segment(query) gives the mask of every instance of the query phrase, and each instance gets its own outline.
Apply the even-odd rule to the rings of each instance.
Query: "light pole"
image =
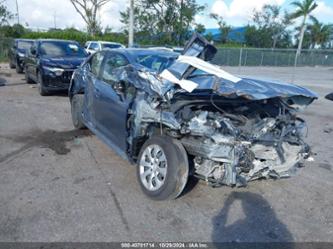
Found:
[[[57,13],[55,10],[54,15],[54,28],[57,29],[57,19],[56,21],[57,17]]]
[[[130,0],[130,4],[129,21],[129,34],[128,47],[133,47],[134,37],[134,0]]]
[[[18,1],[16,0],[16,4],[17,18],[17,23],[20,24],[19,14]]]

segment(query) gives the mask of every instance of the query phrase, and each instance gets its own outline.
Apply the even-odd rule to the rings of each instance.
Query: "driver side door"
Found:
[[[120,75],[116,71],[125,66],[130,62],[121,54],[113,52],[106,52],[106,53],[101,70],[101,80],[96,82],[95,89],[99,94],[95,101],[95,116],[98,129],[107,139],[110,143],[119,149],[124,153],[127,149],[127,114],[130,101],[126,97],[126,87],[124,83],[122,90],[119,90],[118,83],[122,83],[119,78]]]

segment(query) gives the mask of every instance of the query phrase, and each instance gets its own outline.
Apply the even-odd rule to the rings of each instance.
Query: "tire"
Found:
[[[84,98],[84,95],[80,94],[76,94],[72,97],[71,102],[71,112],[72,120],[73,124],[76,129],[84,129],[85,127],[84,123],[83,122],[82,114]]]
[[[13,64],[10,60],[9,65],[9,66],[12,70],[13,69],[15,68],[15,64]]]
[[[137,177],[142,190],[147,196],[154,200],[159,200],[174,199],[178,197],[184,189],[188,179],[189,171],[189,167],[187,154],[183,146],[179,141],[166,136],[155,136],[148,140],[147,140],[141,149],[138,159],[137,173]],[[153,159],[156,163],[152,162]]]
[[[16,67],[15,65],[16,71],[16,73],[20,74],[23,73],[23,69],[16,60]]]
[[[44,85],[43,82],[42,76],[40,72],[38,72],[38,83],[37,81],[38,86],[38,90],[41,96],[48,96],[49,94],[50,93],[46,90]]]
[[[25,80],[27,84],[29,84],[33,83],[33,82],[29,76],[27,70],[27,68],[25,68],[24,72],[25,70]]]

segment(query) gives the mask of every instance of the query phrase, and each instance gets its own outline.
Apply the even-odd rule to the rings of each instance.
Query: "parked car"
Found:
[[[111,49],[120,48],[125,48],[125,46],[123,44],[114,42],[98,41],[87,41],[85,44],[85,48],[87,53],[92,54],[98,51],[100,51],[107,48]]]
[[[35,40],[27,39],[15,39],[12,46],[9,51],[9,65],[11,69],[16,68],[16,72],[18,73],[22,73],[24,69],[24,64],[26,53],[30,48]]]
[[[64,90],[68,90],[69,84],[73,73],[86,58],[88,55],[78,42],[65,40],[47,39],[39,39],[41,40],[36,40],[30,49],[25,61],[25,74],[26,82],[28,83],[37,82],[39,93],[43,96],[55,91]]]
[[[69,91],[73,124],[77,128],[87,127],[124,158],[137,165],[137,179],[144,193],[153,199],[163,200],[178,197],[183,190],[190,174],[205,181],[212,186],[216,187],[224,185],[235,186],[244,186],[250,181],[263,178],[278,178],[287,177],[309,154],[309,147],[304,140],[306,128],[304,120],[297,116],[299,106],[307,106],[317,98],[316,94],[307,89],[286,83],[270,82],[234,76],[207,62],[211,60],[218,50],[200,35],[195,35],[186,46],[182,56],[172,52],[140,49],[120,49],[97,52],[74,72]]]

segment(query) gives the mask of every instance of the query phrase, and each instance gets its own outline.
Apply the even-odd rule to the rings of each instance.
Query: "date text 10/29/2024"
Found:
[[[157,243],[151,242],[134,242],[132,243],[121,243],[121,248],[208,248],[208,246],[206,243],[196,242],[189,242],[185,243],[181,242],[155,242]]]

